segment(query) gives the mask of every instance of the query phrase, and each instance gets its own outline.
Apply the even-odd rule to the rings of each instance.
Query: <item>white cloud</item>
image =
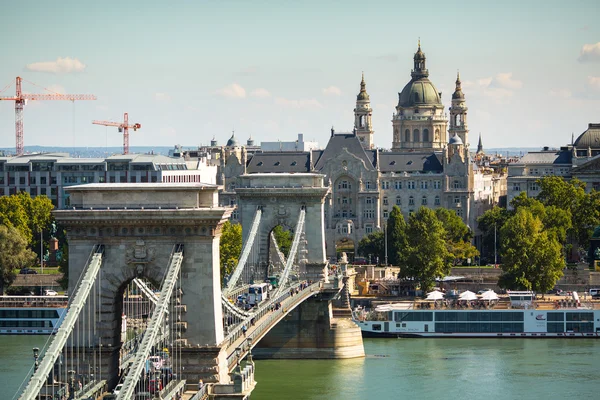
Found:
[[[257,88],[250,93],[251,96],[259,98],[266,98],[271,97],[271,93],[266,89],[262,88]]]
[[[334,86],[329,86],[329,87],[322,89],[323,94],[326,95],[331,95],[340,96],[342,93],[340,89],[338,87]]]
[[[569,98],[572,96],[572,92],[566,89],[554,89],[549,91],[549,95],[555,97],[565,98]]]
[[[588,76],[588,83],[593,87],[596,89],[600,90],[600,77],[590,76]]]
[[[37,72],[43,72],[59,74],[60,73],[70,73],[83,72],[87,66],[79,60],[75,58],[66,57],[64,58],[59,57],[56,61],[49,61],[32,63],[26,65],[26,70]]]
[[[217,90],[216,93],[221,96],[229,98],[245,98],[246,96],[246,91],[243,87],[236,83],[232,83],[232,84],[226,86],[222,88]]]
[[[46,87],[47,90],[51,92],[63,94],[66,94],[66,91],[64,87],[60,85],[56,84],[52,84],[52,85]]]
[[[522,81],[516,80],[512,78],[513,73],[498,73],[492,80],[489,84],[489,87],[497,87],[505,89],[520,89],[523,85]]]
[[[298,109],[315,109],[324,107],[315,99],[308,99],[292,100],[284,98],[279,97],[275,99],[276,104],[286,107]]]
[[[578,62],[600,62],[600,42],[593,44],[584,44],[578,58]]]
[[[158,92],[154,94],[154,96],[155,100],[161,102],[167,102],[171,101],[171,96],[166,93]]]

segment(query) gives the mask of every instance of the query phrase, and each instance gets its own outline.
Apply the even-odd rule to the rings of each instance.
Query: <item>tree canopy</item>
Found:
[[[426,291],[430,289],[434,286],[436,278],[444,277],[450,273],[454,260],[453,256],[448,250],[446,243],[446,239],[447,233],[442,223],[437,217],[434,211],[425,207],[421,207],[417,212],[410,215],[407,227],[408,248],[405,264],[400,273],[400,277],[405,278],[413,278],[420,283],[422,290]]]
[[[220,241],[220,259],[221,279],[226,275],[231,274],[233,270],[237,265],[242,249],[242,228],[240,224],[233,224],[229,221],[226,221],[223,226]]]
[[[361,255],[367,257],[371,256],[371,260],[374,262],[376,260],[384,260],[385,250],[385,246],[384,242],[385,238],[385,235],[383,231],[376,231],[363,237],[359,242],[357,252]]]
[[[4,287],[10,285],[16,277],[15,269],[31,266],[35,262],[36,258],[36,254],[27,247],[27,242],[16,228],[12,226],[0,225],[0,294],[3,294]]]
[[[471,243],[472,233],[469,228],[456,213],[445,208],[439,208],[435,210],[436,216],[441,223],[445,231],[445,240],[448,251],[456,264],[464,260],[472,259],[480,253]]]
[[[551,289],[562,275],[565,262],[562,252],[562,247],[556,235],[545,227],[540,217],[535,215],[529,207],[519,207],[515,212],[506,222],[501,229],[502,242],[501,251],[503,261],[502,265],[503,273],[499,280],[499,286],[510,289],[530,290],[545,292]]]
[[[388,262],[393,265],[400,266],[404,264],[406,250],[408,246],[406,234],[406,223],[400,209],[397,205],[394,205],[389,215],[387,222],[388,258]]]
[[[291,231],[287,230],[283,227],[281,225],[277,225],[272,231],[278,246],[280,250],[284,255],[287,258],[289,254],[291,247],[293,239],[293,235]]]

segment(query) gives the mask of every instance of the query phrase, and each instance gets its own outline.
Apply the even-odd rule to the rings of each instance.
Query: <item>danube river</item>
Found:
[[[267,360],[257,361],[256,379],[258,383],[252,396],[252,400],[301,399],[342,399],[381,400],[401,398],[443,400],[452,399],[463,400],[500,399],[504,400],[527,399],[597,399],[600,388],[600,340],[586,339],[365,339],[366,358],[349,360]],[[0,399],[11,399],[33,362],[32,347],[42,347],[45,338],[38,336],[0,336]]]

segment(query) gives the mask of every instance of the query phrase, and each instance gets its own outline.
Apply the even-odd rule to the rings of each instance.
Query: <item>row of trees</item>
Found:
[[[45,196],[39,196],[32,198],[26,191],[13,195],[0,197],[0,293],[4,293],[4,288],[12,283],[16,277],[16,270],[34,265],[43,251],[40,247],[40,232],[51,232],[53,220],[51,213],[53,206],[50,200]]]
[[[567,259],[578,253],[582,246],[586,246],[595,226],[600,225],[600,192],[594,191],[586,193],[584,183],[576,179],[567,181],[560,177],[550,176],[539,179],[540,193],[536,198],[530,198],[523,192],[511,201],[511,210],[495,207],[482,215],[478,220],[478,227],[482,231],[484,251],[488,252],[495,247],[499,249],[503,272],[498,285],[510,289],[532,290],[542,292],[552,289],[563,274]]]
[[[434,210],[422,206],[417,212],[410,214],[406,222],[399,207],[394,206],[387,221],[386,232],[380,231],[368,235],[359,242],[358,253],[364,256],[374,256],[383,261],[385,254],[385,238],[387,232],[387,250],[389,263],[401,268],[399,279],[415,279],[425,291],[434,286],[436,278],[440,278],[449,274],[453,266],[465,260],[473,258],[479,254],[477,250],[471,243],[472,233],[455,212],[442,208]]]

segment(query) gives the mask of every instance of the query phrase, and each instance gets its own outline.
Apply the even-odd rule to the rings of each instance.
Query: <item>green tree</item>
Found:
[[[454,259],[454,264],[457,264],[463,260],[472,259],[479,254],[478,250],[471,244],[472,234],[471,230],[455,212],[444,208],[439,208],[435,210],[436,216],[443,226],[446,232],[445,239],[447,248],[449,252]]]
[[[31,243],[32,237],[32,232],[29,224],[30,220],[26,208],[23,203],[21,195],[13,195],[9,196],[0,196],[0,224],[13,227],[21,234],[22,238],[26,240],[27,244]]]
[[[572,179],[567,181],[561,177],[555,176],[548,176],[538,180],[540,187],[540,192],[537,197],[545,206],[554,206],[558,208],[569,212],[571,219],[571,225],[567,230],[567,241],[573,245],[577,245],[586,247],[590,238],[592,231],[600,222],[600,193],[593,190],[589,193],[584,192],[586,187],[585,183],[577,179]]]
[[[233,224],[227,220],[223,226],[220,241],[220,262],[221,278],[228,274],[230,274],[237,265],[242,249],[242,228],[240,224]]]
[[[499,280],[499,286],[508,289],[531,290],[543,293],[551,289],[562,276],[565,265],[561,245],[556,236],[546,230],[540,218],[534,215],[528,207],[519,207],[513,216],[509,218],[501,229],[502,243],[501,251],[503,259],[502,269],[503,273]]]
[[[389,215],[386,226],[388,246],[388,262],[396,266],[402,266],[405,260],[405,256],[408,245],[406,234],[406,223],[400,209],[397,205],[394,205]]]
[[[384,260],[385,251],[384,246],[385,235],[383,231],[377,231],[363,237],[359,242],[357,251],[359,255],[366,257],[368,259],[370,256],[371,262],[375,262],[376,259],[380,260]]]
[[[482,239],[481,254],[490,262],[494,262],[494,257],[495,249],[500,249],[500,240],[499,231],[511,214],[507,209],[496,206],[489,210],[488,210],[477,219],[479,229],[482,233]]]
[[[400,278],[413,278],[420,283],[422,290],[427,291],[433,287],[435,283],[435,279],[443,277],[449,274],[451,270],[453,262],[453,257],[448,251],[445,240],[446,232],[442,224],[433,210],[422,206],[417,212],[409,216],[407,228],[408,245],[405,264],[400,273]]]
[[[280,250],[284,255],[287,259],[290,251],[293,239],[293,235],[291,231],[287,230],[280,225],[277,225],[272,231],[278,246]]]
[[[27,248],[27,242],[19,231],[12,226],[0,225],[0,294],[4,294],[4,286],[10,286],[16,277],[15,270],[32,265],[35,261],[37,255]]]
[[[539,218],[547,231],[557,239],[563,246],[566,242],[567,234],[572,225],[572,217],[570,209],[563,209],[554,205],[546,205],[536,198],[528,197],[525,192],[522,192],[511,201],[511,205],[514,209],[513,214],[521,208],[526,208],[531,212],[533,216]]]

